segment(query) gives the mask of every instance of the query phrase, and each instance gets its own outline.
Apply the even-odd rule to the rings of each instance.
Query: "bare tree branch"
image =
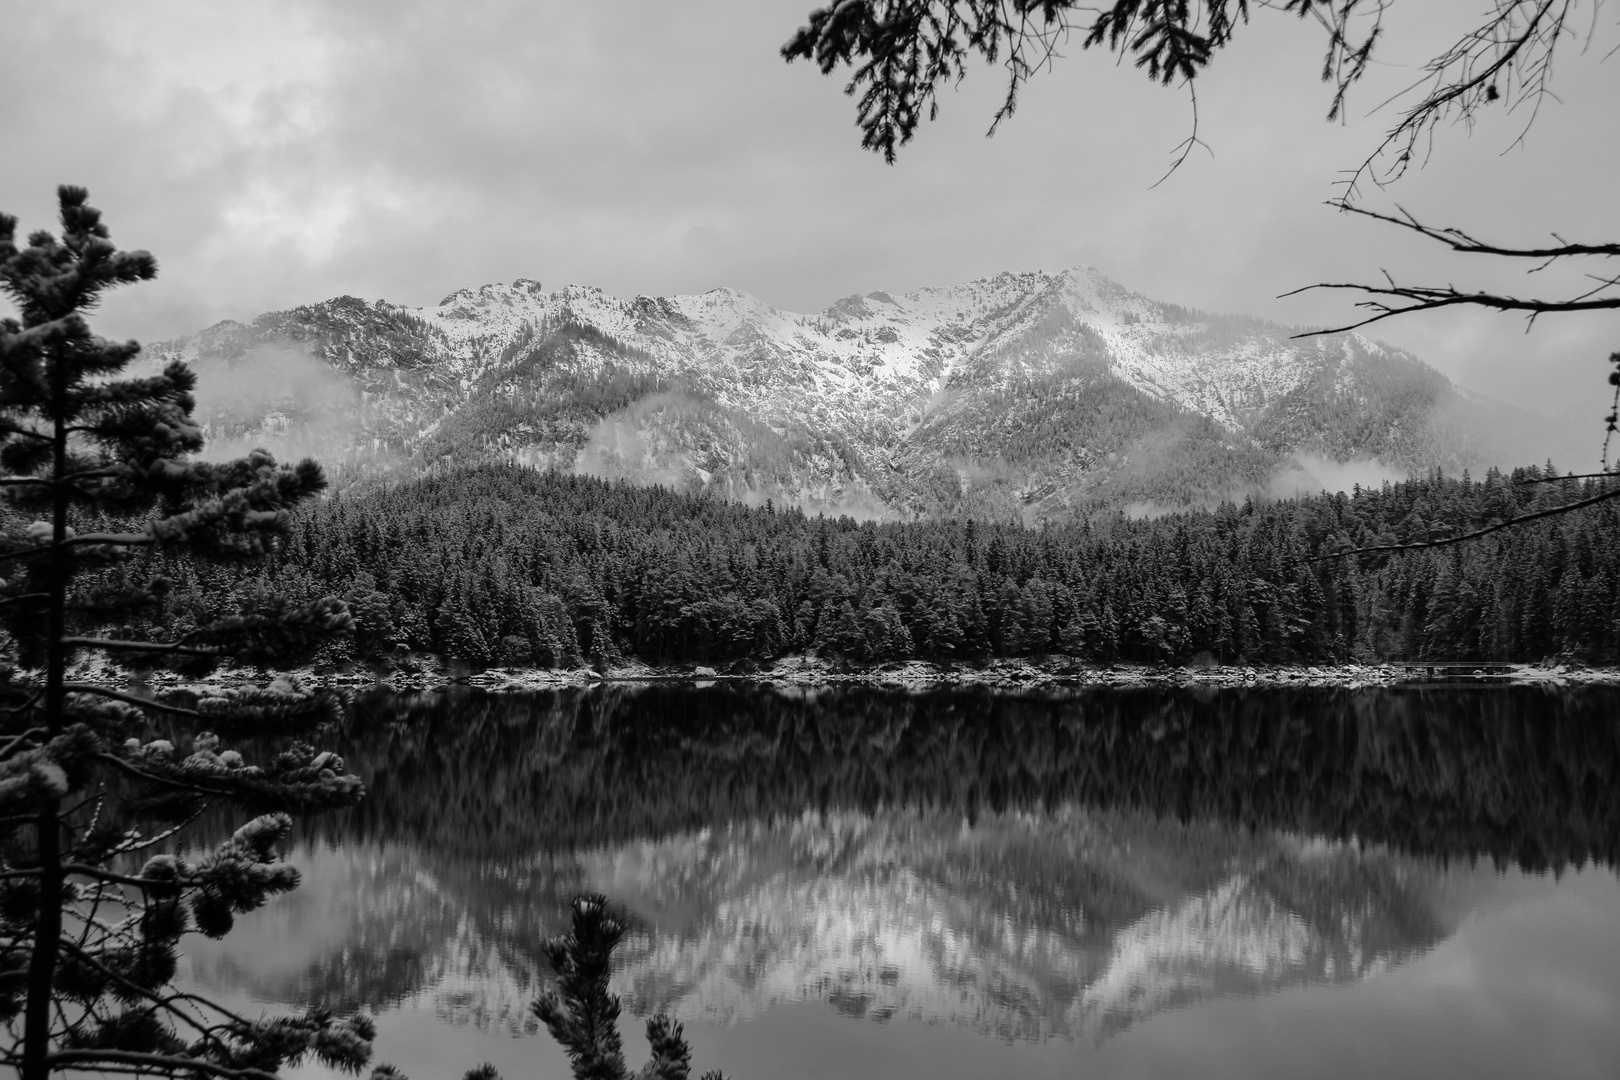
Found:
[[[1620,309],[1620,281],[1620,276],[1588,275],[1597,285],[1570,298],[1558,299],[1513,296],[1487,291],[1466,291],[1451,285],[1439,286],[1401,285],[1385,272],[1386,284],[1323,282],[1281,293],[1282,298],[1320,289],[1349,290],[1368,296],[1354,305],[1373,314],[1339,327],[1307,331],[1293,336],[1301,338],[1354,330],[1397,315],[1460,306],[1482,307],[1503,312],[1525,312],[1532,321],[1543,314]],[[1586,257],[1610,258],[1620,256],[1620,243],[1570,243],[1558,238],[1558,245],[1538,247],[1512,247],[1483,241],[1458,228],[1426,225],[1400,206],[1396,215],[1361,208],[1342,201],[1329,203],[1341,210],[1407,229],[1459,252],[1538,261],[1532,273],[1559,259]]]
[[[1605,472],[1557,475],[1551,476],[1521,479],[1513,481],[1516,485],[1529,485],[1588,479],[1615,479],[1620,478],[1620,473]]]
[[[1381,287],[1355,283],[1318,283],[1280,294],[1283,298],[1316,289],[1328,289],[1357,291],[1375,298],[1358,302],[1354,306],[1375,312],[1365,318],[1338,327],[1305,331],[1292,336],[1300,338],[1347,332],[1399,315],[1458,306],[1477,306],[1505,312],[1520,311],[1528,313],[1531,320],[1544,314],[1620,309],[1620,296],[1556,301],[1519,298],[1484,292],[1466,292],[1450,287],[1401,286],[1395,285]],[[1393,302],[1400,300],[1411,301],[1404,304]]]
[[[1194,148],[1202,147],[1213,156],[1213,152],[1199,136],[1200,121],[1196,85],[1189,77],[1184,84],[1189,96],[1191,112],[1191,129],[1187,137],[1170,152],[1176,156],[1169,168],[1160,179],[1150,186],[1150,190],[1159,187],[1185,163]]]
[[[1346,202],[1354,198],[1364,178],[1381,187],[1399,178],[1422,154],[1422,144],[1447,119],[1471,127],[1481,109],[1504,100],[1509,110],[1529,106],[1526,131],[1550,88],[1554,52],[1568,32],[1567,24],[1576,0],[1494,0],[1493,8],[1482,23],[1424,66],[1424,76],[1379,106],[1386,105],[1427,85],[1425,96],[1406,109],[1378,145],[1342,183]],[[1379,160],[1390,162],[1380,171]]]
[[[1520,248],[1503,246],[1478,240],[1462,229],[1425,225],[1402,206],[1396,205],[1397,214],[1382,213],[1341,200],[1330,200],[1327,204],[1343,211],[1405,228],[1442,243],[1459,252],[1534,259],[1543,261],[1574,256],[1620,256],[1620,243],[1570,244],[1555,235],[1557,246]]]
[[[1353,548],[1312,556],[1303,561],[1315,562],[1361,554],[1439,548],[1461,543],[1529,522],[1562,514],[1588,507],[1620,496],[1620,486],[1591,497],[1544,510],[1517,516],[1465,534],[1442,539],[1402,544],[1380,545]]]

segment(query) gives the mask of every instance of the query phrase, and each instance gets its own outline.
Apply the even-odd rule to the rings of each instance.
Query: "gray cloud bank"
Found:
[[[1017,115],[991,140],[982,138],[1001,91],[998,69],[976,69],[893,169],[862,150],[840,82],[775,54],[814,0],[747,0],[699,5],[490,0],[457,5],[375,0],[336,5],[280,0],[219,5],[173,0],[139,5],[14,4],[7,17],[7,60],[0,68],[0,204],[31,228],[49,223],[56,183],[88,184],[122,242],[156,252],[163,277],[111,299],[99,324],[110,335],[158,339],[343,293],[422,304],[463,286],[522,277],[596,284],[618,295],[692,293],[725,283],[794,310],[817,310],[841,294],[965,281],[1002,270],[1092,264],[1139,292],[1207,310],[1249,313],[1295,324],[1341,323],[1354,311],[1343,294],[1276,295],[1314,281],[1374,280],[1384,266],[1405,280],[1560,290],[1573,282],[1538,280],[1324,208],[1341,170],[1359,161],[1391,121],[1390,110],[1366,115],[1478,10],[1466,0],[1395,4],[1380,66],[1354,97],[1346,125],[1325,124],[1315,28],[1264,10],[1200,85],[1201,135],[1213,149],[1151,191],[1190,121],[1185,98],[1079,47],[1029,86]],[[1509,150],[1525,118],[1488,115],[1472,132],[1441,130],[1431,162],[1376,201],[1512,243],[1619,236],[1620,61],[1602,61],[1619,35],[1605,22],[1591,50],[1561,53],[1556,90],[1521,148]],[[1599,315],[1544,320],[1530,335],[1514,317],[1462,312],[1382,323],[1378,332],[1467,384],[1511,401],[1597,419],[1606,411],[1603,357],[1620,343],[1620,317]]]

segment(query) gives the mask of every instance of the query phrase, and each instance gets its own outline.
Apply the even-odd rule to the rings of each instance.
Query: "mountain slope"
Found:
[[[1280,465],[1304,454],[1336,461],[1373,457],[1395,472],[1478,462],[1481,405],[1411,356],[1352,334],[1295,339],[1289,329],[1242,317],[1208,316],[1130,293],[1092,269],[1013,274],[895,297],[883,292],[845,298],[812,316],[783,312],[735,290],[626,301],[577,285],[549,293],[530,280],[460,291],[421,309],[343,297],[201,332],[148,350],[153,359],[184,358],[199,367],[208,433],[234,451],[241,440],[353,464],[411,468],[501,458],[760,501],[769,498],[875,516],[971,514],[1032,520],[1102,503],[1191,504],[1263,489]]]

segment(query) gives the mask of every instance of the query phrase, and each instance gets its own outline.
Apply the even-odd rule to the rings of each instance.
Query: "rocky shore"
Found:
[[[914,661],[861,665],[813,656],[787,656],[765,664],[744,663],[721,669],[698,665],[654,667],[636,662],[596,669],[493,668],[477,672],[430,655],[412,655],[379,666],[342,669],[328,666],[285,673],[301,683],[345,689],[429,690],[455,685],[514,692],[610,684],[674,683],[700,686],[734,682],[800,687],[859,685],[918,690],[949,685],[1012,689],[1175,686],[1180,687],[1343,687],[1494,685],[1538,685],[1543,686],[1620,685],[1620,670],[1571,664],[1513,664],[1408,662],[1297,666],[1199,666],[1091,664],[1060,656],[994,660],[979,664]],[[163,672],[146,675],[138,684],[155,691],[196,690],[265,683],[272,677],[250,670],[226,669],[198,681]],[[130,686],[132,680],[112,668],[82,671],[83,677]]]
[[[1311,666],[1218,666],[1208,667],[1087,664],[1065,657],[994,660],[980,665],[910,661],[876,665],[849,665],[817,657],[791,656],[753,670],[723,671],[701,666],[660,669],[638,664],[581,673],[494,669],[469,676],[465,682],[482,687],[514,690],[607,682],[676,681],[702,684],[735,681],[801,686],[866,685],[921,689],[941,685],[963,685],[1001,688],[1187,686],[1233,687],[1272,686],[1362,687],[1366,686],[1482,684],[1559,686],[1620,683],[1620,670],[1564,664],[1403,664]]]

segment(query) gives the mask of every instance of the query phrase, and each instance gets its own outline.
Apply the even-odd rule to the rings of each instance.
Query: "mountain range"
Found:
[[[549,291],[531,279],[455,292],[429,308],[341,297],[207,330],[148,348],[150,362],[185,359],[200,372],[199,416],[220,454],[262,445],[282,453],[315,453],[341,474],[419,471],[494,459],[858,516],[895,519],[961,514],[1032,522],[1102,505],[1146,511],[1341,485],[1431,469],[1517,463],[1536,448],[1508,444],[1503,433],[1533,431],[1534,416],[1461,389],[1412,355],[1353,333],[1312,335],[1249,317],[1210,315],[1135,294],[1090,268],[1057,273],[1009,273],[949,287],[849,296],[814,314],[794,314],[725,287],[695,296],[617,298],[589,286]]]

